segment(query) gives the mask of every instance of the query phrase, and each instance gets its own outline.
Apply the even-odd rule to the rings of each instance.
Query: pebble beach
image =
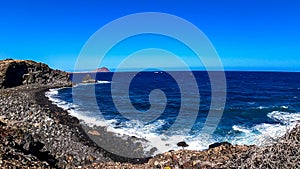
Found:
[[[299,168],[300,164],[300,128],[296,127],[273,144],[265,147],[223,145],[203,151],[199,151],[183,150],[167,152],[156,156],[150,159],[144,159],[144,161],[139,161],[127,159],[110,154],[96,145],[90,140],[86,136],[76,118],[69,116],[67,112],[51,104],[43,94],[50,88],[63,87],[52,85],[45,86],[39,85],[26,85],[8,89],[2,89],[0,99],[0,128],[1,139],[0,142],[0,164],[1,168]]]

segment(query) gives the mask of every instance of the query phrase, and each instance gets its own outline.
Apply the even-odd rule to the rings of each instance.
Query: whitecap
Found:
[[[251,132],[251,130],[246,128],[246,127],[235,125],[232,127],[233,130],[238,131],[245,133],[246,133],[246,134]]]
[[[101,80],[103,81],[99,80],[96,82],[99,84],[107,84],[111,83],[111,81],[107,81]]]
[[[233,144],[244,145],[242,144],[251,145],[255,145],[262,146],[266,145],[271,144],[273,140],[277,140],[276,139],[281,137],[289,131],[294,128],[300,119],[300,114],[298,113],[293,113],[276,111],[272,111],[272,112],[267,114],[267,116],[278,123],[272,124],[264,123],[258,124],[252,127],[248,128],[244,127],[245,126],[234,125],[232,128],[233,130],[242,132],[242,134],[234,136],[234,137],[231,142]]]
[[[288,106],[281,106],[282,109],[288,109],[290,107]]]
[[[259,110],[264,109],[268,108],[269,107],[262,106],[260,106],[255,109],[261,109]]]
[[[291,124],[296,122],[300,120],[300,113],[293,113],[278,111],[272,111],[272,112],[267,114],[268,117],[277,122],[279,122],[285,124]]]

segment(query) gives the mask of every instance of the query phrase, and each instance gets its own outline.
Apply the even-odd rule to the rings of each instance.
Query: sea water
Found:
[[[191,90],[183,97],[178,83],[168,72],[158,71],[153,71],[149,72],[131,72],[134,76],[128,87],[128,91],[118,91],[118,88],[112,89],[112,83],[122,83],[119,81],[112,81],[114,73],[99,73],[96,77],[98,82],[94,84],[77,85],[72,88],[52,89],[46,94],[54,103],[70,112],[70,114],[90,125],[107,126],[108,130],[113,132],[120,136],[124,134],[141,138],[148,140],[146,147],[158,147],[157,153],[159,153],[170,150],[178,149],[176,142],[185,141],[190,145],[186,149],[201,150],[208,148],[208,145],[217,142],[227,141],[233,144],[244,145],[263,145],[267,144],[268,140],[272,140],[284,135],[289,130],[295,126],[300,117],[300,73],[284,72],[226,72],[226,103],[222,117],[216,128],[210,136],[201,133],[211,105],[211,86],[209,77],[207,72],[203,71],[188,72],[175,72],[182,75],[180,81],[188,86],[191,82],[187,80],[187,76],[192,76],[196,79],[198,90]],[[149,121],[145,122],[140,119],[139,115],[145,117],[154,115],[150,113],[145,113],[152,105],[157,103],[158,107],[165,106],[163,111],[158,112],[158,116]],[[166,100],[162,101],[158,98],[150,103],[149,98],[150,92],[159,88],[164,93]],[[183,101],[189,109],[185,109],[186,113],[192,115],[196,113],[196,119],[189,119],[189,116],[181,119],[177,118]],[[125,104],[119,109],[115,106],[114,99],[124,100],[129,99],[131,105]],[[167,132],[177,120],[182,128],[171,132]],[[132,111],[132,106],[141,113],[135,115]],[[192,122],[193,127],[185,127],[185,124]],[[130,115],[131,119],[124,115],[124,112]],[[120,77],[128,75],[125,71]],[[92,93],[88,91],[92,88]],[[200,98],[195,97],[199,94]],[[76,94],[76,102],[74,98]]]

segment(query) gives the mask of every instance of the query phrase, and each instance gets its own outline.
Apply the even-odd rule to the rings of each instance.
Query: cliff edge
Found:
[[[51,69],[48,65],[29,60],[17,60],[8,59],[4,60],[0,60],[0,88],[8,88],[26,84],[71,84],[70,77],[70,75],[66,72],[58,70]]]

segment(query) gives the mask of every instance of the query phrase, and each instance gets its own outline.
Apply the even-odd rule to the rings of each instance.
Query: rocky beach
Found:
[[[108,132],[103,128],[91,129],[88,136],[80,124],[80,121],[74,117],[70,116],[68,112],[51,103],[45,95],[45,92],[54,88],[69,87],[72,85],[69,79],[69,74],[65,72],[51,69],[47,65],[30,61],[22,61],[6,60],[0,62],[0,106],[0,168],[162,168],[166,169],[173,168],[300,168],[300,127],[298,126],[290,131],[281,138],[274,140],[269,140],[273,143],[260,147],[255,146],[233,145],[226,143],[222,143],[211,146],[208,150],[200,151],[183,150],[166,152],[150,158],[147,157],[138,159],[122,157],[109,152],[93,143],[90,137],[101,135],[112,142],[117,142],[124,151],[129,151],[133,153],[141,153],[136,138],[121,139],[113,134]]]

